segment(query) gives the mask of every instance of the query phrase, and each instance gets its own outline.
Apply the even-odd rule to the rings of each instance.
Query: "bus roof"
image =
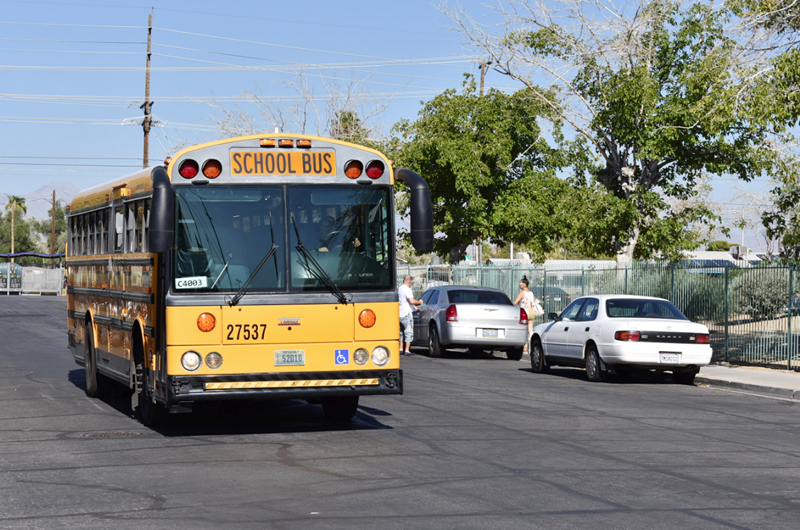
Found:
[[[113,199],[118,199],[124,196],[135,196],[141,193],[149,192],[152,188],[152,171],[158,166],[153,166],[135,172],[111,181],[82,190],[75,195],[70,206],[70,213],[91,209],[106,205]],[[173,170],[182,158],[192,153],[206,149],[212,150],[221,148],[225,149],[226,144],[240,144],[259,145],[253,143],[266,139],[276,139],[308,140],[328,145],[333,144],[362,152],[372,153],[386,164],[389,182],[393,184],[394,178],[390,161],[379,151],[353,143],[323,137],[288,133],[270,133],[228,138],[204,143],[185,148],[176,153],[171,159],[167,159],[167,172],[170,180],[174,180]],[[223,159],[223,164],[229,161]]]

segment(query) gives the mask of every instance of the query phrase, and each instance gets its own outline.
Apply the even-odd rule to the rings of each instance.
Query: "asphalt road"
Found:
[[[531,374],[528,363],[458,355],[441,359],[403,358],[406,395],[363,398],[355,421],[345,426],[326,425],[320,408],[298,401],[203,410],[178,417],[174,425],[154,432],[134,420],[127,399],[94,400],[85,396],[83,370],[73,362],[66,347],[66,298],[0,297],[0,528],[5,529],[201,529],[236,528],[313,529],[575,529],[798,529],[800,518],[800,407],[794,402],[671,384],[667,379],[589,384],[581,370],[555,370],[548,375]]]

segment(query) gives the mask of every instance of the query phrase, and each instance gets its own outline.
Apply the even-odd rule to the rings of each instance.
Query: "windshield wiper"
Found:
[[[271,212],[270,214],[270,228],[272,244],[271,248],[263,258],[254,271],[250,275],[246,281],[237,293],[227,304],[232,307],[238,304],[241,298],[245,295],[250,284],[255,277],[268,260],[274,255],[279,247],[274,241],[274,233]],[[275,268],[276,278],[278,278],[278,268],[277,257],[275,263]],[[227,261],[223,271],[227,268]]]
[[[340,303],[346,305],[349,301],[347,295],[341,291],[332,279],[303,244],[292,212],[290,215],[298,241],[297,250],[305,257],[305,261],[297,260],[316,280],[324,284],[329,291],[335,296]]]

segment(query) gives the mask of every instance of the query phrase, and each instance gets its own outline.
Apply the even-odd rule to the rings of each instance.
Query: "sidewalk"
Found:
[[[701,369],[695,380],[697,384],[706,385],[716,388],[741,391],[788,399],[800,400],[800,373],[797,372],[751,366],[723,365],[708,365]]]

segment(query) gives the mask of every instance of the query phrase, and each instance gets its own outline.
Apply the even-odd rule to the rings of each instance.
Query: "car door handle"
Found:
[[[590,329],[590,327],[586,327],[585,330],[587,333]]]
[[[569,329],[568,325],[567,327],[564,328],[564,331],[568,331]]]

